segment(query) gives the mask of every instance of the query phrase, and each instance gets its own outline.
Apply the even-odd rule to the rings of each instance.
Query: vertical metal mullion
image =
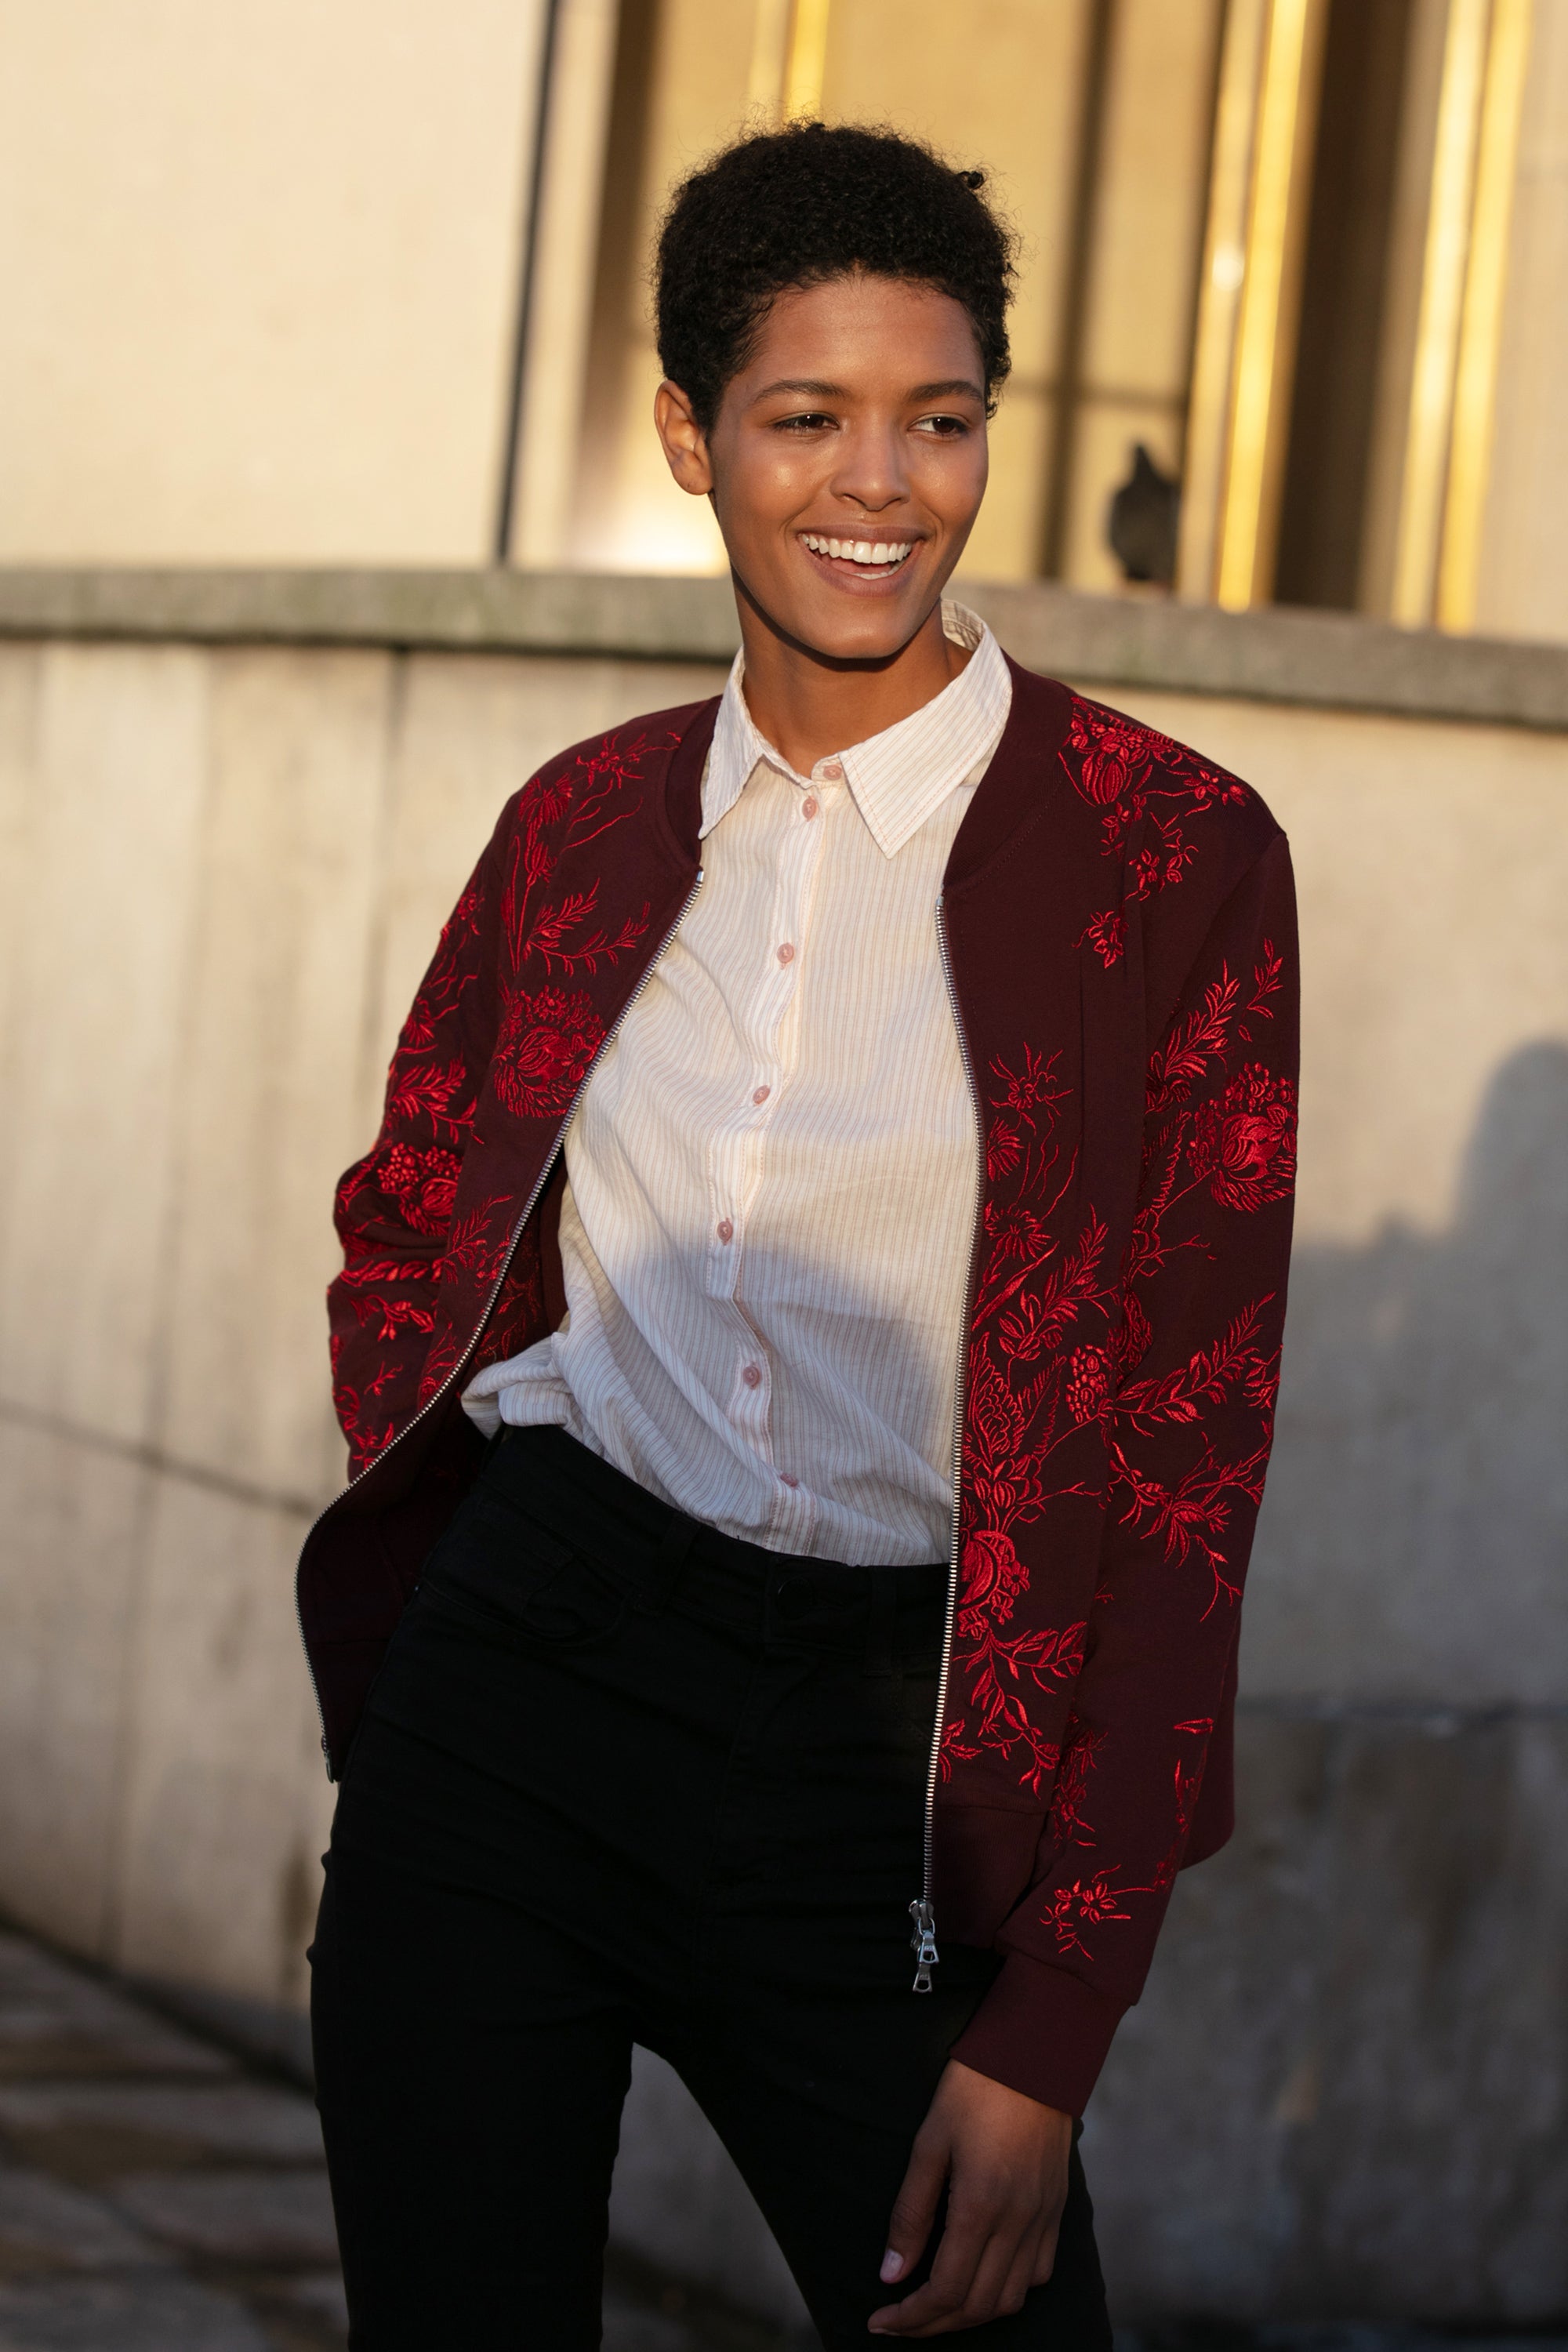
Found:
[[[1039,566],[1043,577],[1060,578],[1066,559],[1069,501],[1084,376],[1082,348],[1089,302],[1117,0],[1087,0],[1089,15],[1087,50],[1080,89],[1079,137],[1066,268],[1058,319],[1055,404],[1046,472]]]
[[[540,242],[540,223],[555,56],[563,0],[545,0],[545,15],[539,60],[533,137],[502,450],[500,487],[492,541],[492,562],[499,566],[510,562],[514,540],[514,520],[523,399]]]

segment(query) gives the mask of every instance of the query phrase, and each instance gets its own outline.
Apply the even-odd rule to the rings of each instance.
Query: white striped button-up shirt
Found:
[[[947,635],[974,648],[963,672],[938,696],[900,723],[798,775],[760,735],[747,711],[738,658],[722,698],[702,789],[702,885],[592,1077],[567,1130],[560,1239],[568,1316],[555,1334],[471,1381],[463,1402],[479,1426],[557,1423],[647,1489],[712,1527],[773,1549],[864,1564],[942,1559],[951,1544],[955,1385],[978,1179],[977,1122],[941,959],[936,906],[952,843],[1006,721],[1012,684],[995,639],[970,613],[946,604]]]

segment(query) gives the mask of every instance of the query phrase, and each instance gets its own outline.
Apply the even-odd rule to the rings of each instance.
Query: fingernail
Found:
[[[901,2276],[905,2266],[903,2257],[890,2248],[885,2254],[880,2268],[879,2276],[882,2283],[892,2284]]]

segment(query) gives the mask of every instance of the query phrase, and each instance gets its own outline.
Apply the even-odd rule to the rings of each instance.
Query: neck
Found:
[[[784,633],[754,602],[737,577],[735,586],[743,649],[746,703],[755,726],[798,773],[808,774],[816,761],[896,725],[941,693],[965,668],[971,651],[944,635],[939,603],[911,638],[892,656],[858,661],[823,655]]]

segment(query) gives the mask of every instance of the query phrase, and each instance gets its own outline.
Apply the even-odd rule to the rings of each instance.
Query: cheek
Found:
[[[718,513],[726,533],[761,540],[789,525],[811,500],[825,467],[820,450],[783,441],[751,446],[739,455],[720,473],[717,495]]]
[[[920,488],[933,511],[952,526],[972,520],[983,499],[988,477],[988,445],[983,437],[958,446],[934,444],[921,469]]]

